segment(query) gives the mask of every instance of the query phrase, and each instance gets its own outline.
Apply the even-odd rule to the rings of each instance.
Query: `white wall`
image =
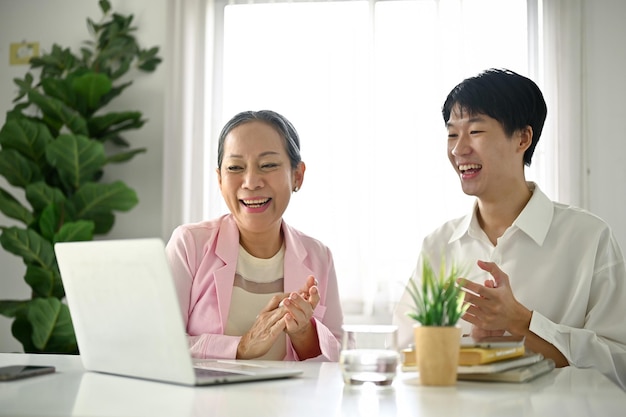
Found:
[[[146,147],[148,151],[123,164],[107,166],[105,181],[121,179],[138,193],[139,203],[131,212],[117,214],[115,228],[107,237],[116,238],[143,237],[164,237],[161,230],[162,206],[162,183],[164,92],[167,64],[165,59],[155,72],[146,74],[140,73],[133,77],[134,83],[119,97],[110,104],[118,110],[140,111],[148,121],[143,128],[125,135],[133,147]],[[0,126],[4,123],[6,111],[12,108],[12,100],[15,96],[16,88],[12,80],[16,78],[23,78],[28,66],[9,66],[9,44],[22,41],[39,42],[42,49],[49,51],[53,43],[70,48],[77,53],[82,41],[89,39],[86,21],[88,17],[97,22],[102,17],[97,0],[0,0]],[[113,10],[125,15],[133,14],[137,38],[142,47],[160,46],[162,52],[160,57],[165,58],[166,30],[166,0],[110,0]],[[29,299],[29,287],[24,282],[23,276],[25,269],[20,259],[0,248],[0,299]],[[21,345],[12,336],[10,330],[10,320],[0,316],[0,352],[22,351]],[[0,214],[0,225],[14,224]],[[10,189],[4,179],[0,177],[0,187]]]
[[[626,37],[626,26],[621,23],[626,14],[626,2],[619,0],[584,0],[583,21],[584,28],[583,73],[585,100],[583,119],[584,132],[589,142],[588,162],[589,166],[589,200],[586,207],[607,220],[613,227],[622,247],[626,250],[626,217],[621,213],[626,204],[626,165],[621,160],[626,148],[626,141],[621,129],[626,91],[626,78],[622,75],[626,64],[626,50],[621,43]],[[126,237],[163,236],[161,229],[161,208],[164,87],[167,70],[167,51],[163,51],[164,62],[155,73],[137,77],[135,84],[115,103],[123,110],[139,110],[150,120],[142,130],[128,137],[134,145],[148,147],[148,152],[132,161],[109,170],[108,177],[121,179],[138,191],[140,204],[130,212],[118,215],[116,226],[109,237]],[[87,37],[85,18],[99,19],[100,15],[96,0],[0,0],[0,123],[4,123],[4,114],[12,105],[15,89],[11,79],[23,76],[26,67],[8,65],[9,43],[23,41],[39,41],[44,48],[49,48],[53,42],[74,49]],[[137,34],[142,45],[166,47],[166,0],[111,0],[114,10],[124,14],[134,13],[139,30]],[[0,298],[28,299],[28,287],[23,280],[24,268],[20,259],[0,249]],[[10,321],[0,316],[0,352],[21,351],[21,347],[10,334]],[[7,224],[7,220],[0,214],[0,224]],[[0,178],[0,185],[6,187],[5,183]]]
[[[622,0],[585,0],[583,11],[584,22],[583,55],[584,92],[586,96],[584,111],[584,134],[588,142],[589,188],[588,209],[605,219],[613,228],[624,252],[626,249],[626,217],[623,212],[626,205],[626,164],[623,159],[626,148],[626,139],[623,128],[626,117],[626,78],[625,74],[626,62],[626,49],[623,42],[626,37],[626,26],[622,23],[626,15],[626,2]]]

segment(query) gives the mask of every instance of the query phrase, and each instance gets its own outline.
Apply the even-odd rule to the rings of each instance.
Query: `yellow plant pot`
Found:
[[[414,335],[415,341],[417,362],[421,384],[431,386],[451,386],[456,384],[460,345],[461,328],[457,326],[423,326],[418,324],[414,326]]]

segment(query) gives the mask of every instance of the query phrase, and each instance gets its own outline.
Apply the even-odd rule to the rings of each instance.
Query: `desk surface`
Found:
[[[373,387],[355,388],[345,386],[337,363],[316,363],[306,362],[298,364],[304,375],[290,379],[206,387],[189,387],[95,373],[84,371],[79,356],[14,354],[0,353],[0,366],[13,365],[53,365],[57,367],[57,373],[8,382],[0,382],[0,416],[121,416],[180,417],[202,415],[237,416],[313,416],[318,417],[351,416],[498,416],[624,416],[626,412],[626,393],[597,371],[571,368],[558,369],[531,382],[522,384],[460,381],[456,386],[443,388],[420,386],[417,373],[401,373],[390,388],[378,389]]]

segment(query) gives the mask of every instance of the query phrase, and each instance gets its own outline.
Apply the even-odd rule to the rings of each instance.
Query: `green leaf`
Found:
[[[107,134],[117,133],[125,130],[139,128],[145,123],[141,120],[142,114],[139,112],[128,112],[114,112],[99,116],[95,116],[90,119],[88,125],[90,131],[94,137],[101,137]]]
[[[40,235],[31,229],[22,229],[15,227],[3,228],[3,232],[0,236],[0,243],[5,250],[23,258],[25,263],[31,263],[45,268],[52,269],[56,263],[53,248],[51,243]]]
[[[64,205],[66,201],[66,197],[58,188],[52,187],[42,181],[38,181],[28,185],[25,190],[26,192],[26,198],[35,211],[42,212],[44,208],[51,204]]]
[[[107,0],[100,0],[99,3],[99,5],[103,13],[103,14],[107,14],[111,9],[111,6],[109,1]]]
[[[35,297],[43,297],[52,296],[55,288],[55,273],[51,270],[32,265],[28,265],[25,276],[25,280],[32,289]]]
[[[12,185],[17,187],[24,188],[32,182],[38,181],[43,178],[41,171],[37,165],[23,156],[18,152],[12,149],[0,149],[0,175],[4,176],[7,181]]]
[[[87,25],[89,33],[93,36],[95,36],[99,29],[99,25],[92,20],[91,18],[87,18]],[[83,57],[86,53],[91,54],[91,51],[86,48],[81,48],[81,52],[83,52]]]
[[[44,156],[44,151],[47,144],[54,140],[48,129],[44,124],[25,118],[13,119],[7,121],[0,131],[0,143],[4,149],[13,149],[21,153],[22,155],[31,160],[41,167],[45,161]]]
[[[119,60],[117,68],[113,71],[110,73],[111,78],[115,80],[121,77],[129,71],[131,67],[133,57],[126,57]]]
[[[145,148],[141,148],[133,150],[127,152],[123,152],[108,156],[107,162],[112,163],[120,163],[129,161],[137,155],[145,152],[148,150]]]
[[[448,271],[444,258],[436,273],[426,256],[422,254],[421,289],[414,279],[410,279],[407,288],[413,304],[411,310],[407,312],[408,316],[426,326],[455,326],[468,307],[463,302],[465,293],[456,283],[456,279],[462,274],[454,263]]]
[[[46,298],[37,298],[33,300],[29,308],[27,316],[33,330],[32,337],[32,341],[35,347],[42,352],[69,353],[75,352],[77,348],[70,313],[68,307],[55,297],[50,297]]]
[[[6,216],[10,218],[18,220],[22,222],[26,225],[30,225],[33,220],[33,216],[32,213],[10,194],[6,191],[0,187],[0,211]]]
[[[141,63],[138,67],[141,70],[147,72],[151,72],[155,71],[157,66],[163,61],[159,58],[153,58],[145,61]]]
[[[87,123],[80,113],[65,104],[61,100],[43,95],[35,91],[30,91],[28,95],[29,100],[38,106],[47,118],[67,127],[72,133],[88,136]]]
[[[130,188],[120,180],[111,184],[91,183],[86,184],[77,191],[72,200],[77,211],[77,217],[89,219],[93,216],[100,213],[109,213],[112,211],[128,211],[138,203],[138,199],[135,191]]]
[[[74,189],[78,189],[85,183],[92,180],[94,174],[102,168],[106,163],[106,156],[102,144],[80,135],[60,135],[57,140],[47,146],[46,151],[46,156],[50,164],[58,169],[59,175],[63,181]]]
[[[20,101],[23,97],[27,95],[29,91],[33,88],[33,83],[34,79],[31,73],[27,72],[23,80],[17,78],[13,79],[14,83],[18,86],[19,90],[18,95],[13,100],[14,103]]]
[[[84,100],[90,111],[98,110],[101,106],[101,98],[110,92],[112,87],[112,82],[105,74],[99,73],[89,72],[73,80],[72,87],[75,93]]]
[[[95,226],[94,222],[89,220],[80,220],[75,222],[68,222],[63,225],[54,237],[54,242],[87,241],[92,240],[93,238]]]
[[[110,92],[102,97],[102,105],[106,105],[107,104],[115,98],[119,96],[124,90],[133,84],[132,80],[127,82],[113,87]]]
[[[41,81],[44,92],[51,97],[59,100],[66,105],[72,108],[76,108],[76,96],[70,86],[66,79],[60,79],[48,78]]]
[[[113,213],[97,213],[89,216],[92,221],[93,221],[94,225],[94,235],[101,235],[109,233],[112,229],[114,225],[115,221],[115,217]]]
[[[6,317],[11,318],[18,316],[18,314],[28,306],[29,301],[5,300],[0,300],[0,314]]]
[[[11,327],[12,333],[13,335],[22,345],[25,353],[37,353],[38,351],[34,345],[32,341],[32,333],[33,331],[32,326],[26,315],[27,314],[19,314],[15,319]],[[30,301],[27,302],[30,304]]]
[[[56,204],[50,204],[43,210],[40,216],[39,221],[39,229],[42,236],[51,242],[58,228],[60,228],[61,218],[61,213]]]

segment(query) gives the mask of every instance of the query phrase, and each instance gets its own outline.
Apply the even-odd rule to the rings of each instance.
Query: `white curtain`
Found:
[[[172,0],[167,2],[168,36],[167,50],[171,60],[166,89],[165,133],[163,171],[163,235],[166,240],[177,225],[202,219],[204,207],[209,196],[206,195],[208,172],[205,137],[211,126],[211,110],[204,97],[212,97],[212,85],[211,81],[213,53],[213,0]]]
[[[540,27],[541,44],[539,73],[543,91],[548,105],[548,116],[542,142],[548,142],[552,156],[548,162],[555,169],[546,177],[552,179],[553,199],[588,209],[587,163],[585,159],[584,114],[583,98],[584,84],[582,62],[582,0],[543,0],[542,17],[543,22]]]
[[[208,144],[206,138],[215,136],[222,124],[221,91],[221,65],[213,66],[222,59],[222,40],[223,8],[214,6],[219,0],[172,0],[169,4],[169,46],[173,63],[168,90],[164,170],[164,234],[166,238],[177,224],[214,217],[224,210],[213,172],[217,144]],[[552,198],[578,205],[585,203],[582,121],[581,20],[581,0],[528,0],[529,54],[533,56],[529,74],[539,82],[548,103],[548,121],[530,171],[530,179],[541,178],[541,186]],[[357,304],[356,313],[373,314],[376,301],[386,289],[376,280],[385,279],[384,274],[400,279],[408,277],[410,268],[395,262],[367,257],[350,272],[353,283],[342,295],[350,305]],[[471,25],[475,16],[464,16],[464,3],[471,4],[471,0],[441,0],[435,3],[440,13],[453,11],[451,25]],[[482,68],[457,67],[440,63],[429,63],[448,75],[454,74],[457,82]],[[453,31],[445,33],[432,33],[433,39],[449,37],[442,41],[454,54],[454,45],[460,41]],[[381,167],[373,165],[363,178],[377,180],[381,186]],[[363,181],[348,181],[344,187],[368,187]],[[433,227],[438,221],[419,219],[420,227]],[[481,45],[477,45],[469,53],[481,53]],[[390,210],[403,201],[389,201]],[[442,181],[440,173],[433,173],[433,180]],[[370,144],[381,147],[381,153],[388,153],[383,144]],[[377,271],[373,269],[374,263],[384,263]],[[449,188],[449,194],[460,193],[458,189]],[[403,181],[402,177],[393,180],[393,174],[387,173],[392,181]],[[295,120],[298,129],[305,121]],[[401,277],[397,271],[390,272],[394,267],[403,272]],[[406,234],[414,234],[412,230],[402,230]],[[354,249],[342,246],[342,252]],[[335,253],[336,259],[346,253]],[[411,245],[419,245],[419,237]],[[402,113],[397,117],[412,117]],[[296,201],[296,213],[301,210]],[[446,91],[452,86],[444,86]]]

